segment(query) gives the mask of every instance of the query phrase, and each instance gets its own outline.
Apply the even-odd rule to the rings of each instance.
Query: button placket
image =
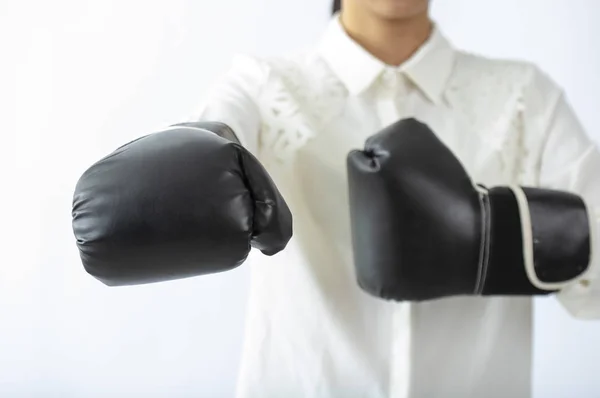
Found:
[[[395,91],[394,100],[398,114],[398,118],[403,118],[406,114],[406,107],[408,98],[409,90],[409,84],[407,79],[405,75],[398,72]]]
[[[408,398],[410,393],[411,365],[412,360],[410,346],[411,348],[412,320],[412,307],[410,303],[398,303],[394,311],[392,318],[392,331],[391,352],[392,356],[390,366],[390,370],[389,389],[391,398]]]
[[[411,315],[412,307],[410,303],[398,303],[394,308],[392,318],[390,348],[389,389],[391,398],[408,398],[411,373],[411,359],[410,348],[412,329]],[[378,89],[375,97],[377,113],[383,128],[399,120],[405,112],[405,108],[409,87],[405,77],[399,70],[387,69],[380,75]]]
[[[383,127],[398,121],[402,116],[405,110],[406,99],[408,92],[408,86],[405,78],[401,72],[390,69],[386,69],[379,77],[379,89],[377,93],[376,103],[377,112],[380,120]]]

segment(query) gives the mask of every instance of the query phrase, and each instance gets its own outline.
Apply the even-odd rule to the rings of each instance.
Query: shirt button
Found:
[[[582,287],[586,288],[589,287],[590,283],[591,282],[587,279],[583,279],[579,281],[579,283]]]

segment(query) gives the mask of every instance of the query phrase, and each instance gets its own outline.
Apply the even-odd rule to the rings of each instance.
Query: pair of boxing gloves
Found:
[[[357,283],[364,291],[381,298],[402,301],[419,301],[459,295],[538,295],[551,293],[584,274],[591,260],[591,224],[584,200],[575,194],[549,189],[514,187],[487,188],[473,182],[459,161],[428,126],[413,119],[404,119],[369,138],[364,149],[351,152],[347,159],[353,251]],[[157,282],[225,271],[243,264],[253,246],[269,256],[284,249],[292,235],[292,216],[281,194],[259,161],[239,144],[234,132],[224,124],[212,122],[176,124],[164,131],[142,137],[123,146],[88,169],[78,181],[73,204],[73,227],[82,262],[87,272],[107,285],[128,285]]]

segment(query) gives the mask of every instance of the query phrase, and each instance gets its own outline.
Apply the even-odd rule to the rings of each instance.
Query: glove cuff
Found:
[[[539,295],[555,292],[583,274],[589,265],[591,256],[590,224],[587,210],[584,202],[579,196],[566,192],[535,188],[507,187],[497,187],[489,190],[490,210],[490,240],[489,259],[482,294],[487,295]]]

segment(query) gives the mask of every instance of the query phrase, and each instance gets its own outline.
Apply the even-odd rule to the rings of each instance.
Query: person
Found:
[[[283,238],[278,239],[278,254],[260,259],[252,268],[245,341],[237,390],[237,398],[272,397],[350,398],[493,397],[527,398],[531,395],[532,357],[532,296],[456,296],[435,300],[399,302],[365,294],[357,284],[353,261],[346,161],[348,153],[363,146],[366,138],[401,119],[414,118],[427,123],[476,181],[491,185],[524,185],[576,192],[585,198],[594,223],[600,199],[600,187],[594,172],[600,169],[600,156],[595,145],[583,130],[560,87],[535,65],[525,62],[487,58],[455,49],[429,14],[429,0],[343,0],[334,4],[334,14],[317,47],[305,53],[265,59],[247,56],[237,56],[228,72],[213,86],[196,113],[186,123],[215,120],[228,126],[243,149],[234,149],[249,163],[245,149],[263,165],[289,206],[294,218],[294,234],[281,252]],[[597,259],[584,278],[576,278],[554,295],[571,315],[581,318],[600,318],[600,294]],[[269,191],[266,198],[253,204],[282,203],[276,191]],[[290,227],[285,210],[277,217]],[[222,142],[211,138],[210,147],[221,148]],[[592,252],[600,247],[593,239]]]

